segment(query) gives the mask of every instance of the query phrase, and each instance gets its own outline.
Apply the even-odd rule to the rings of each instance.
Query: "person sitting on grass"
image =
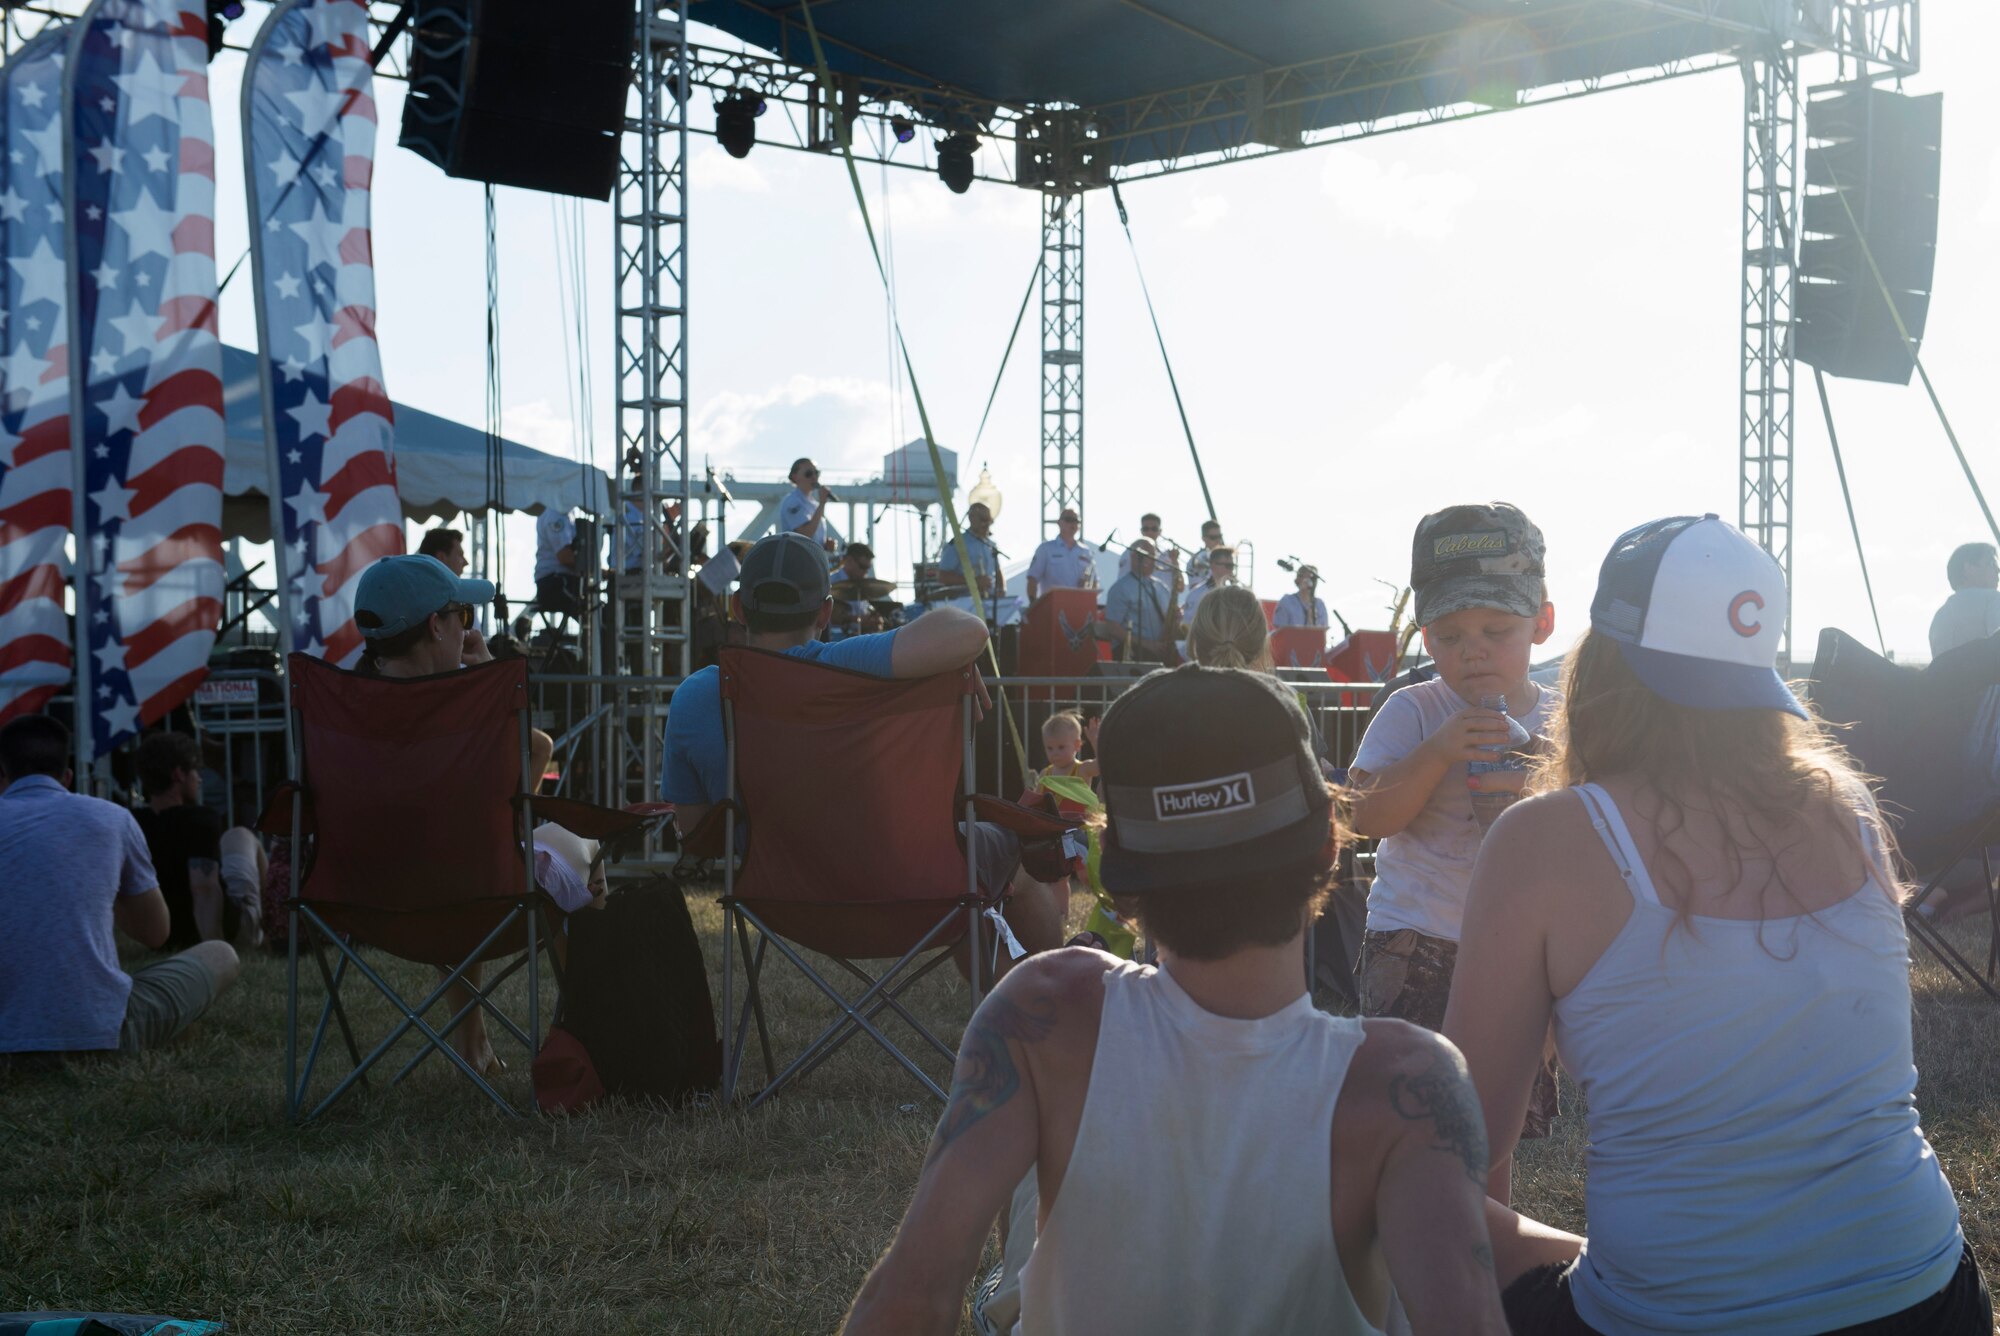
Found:
[[[120,968],[113,929],[154,950],[167,943],[172,921],[133,812],[113,803],[69,792],[71,739],[62,723],[40,714],[20,717],[0,728],[0,931],[0,1054],[53,1054],[115,1051],[130,1054],[163,1045],[194,1023],[239,976],[239,956],[226,940],[204,940],[128,975]]]
[[[1314,1009],[1304,987],[1302,934],[1328,892],[1338,845],[1331,795],[1308,748],[1306,721],[1288,692],[1262,674],[1191,666],[1149,674],[1110,707],[1103,726],[1103,883],[1147,925],[1162,963],[1145,968],[1081,947],[1027,960],[986,998],[966,1028],[946,1108],[899,1231],[853,1302],[848,1336],[953,1332],[995,1213],[1032,1193],[1040,1205],[1014,1231],[1037,1236],[1020,1277],[1019,1333],[1299,1332],[1368,1334],[1386,1326],[1393,1286],[1417,1336],[1505,1333],[1486,1222],[1486,1150],[1474,1093],[1459,1055],[1442,1037],[1397,1020],[1338,1019]]]
[[[962,608],[938,607],[894,630],[825,642],[816,638],[833,616],[828,569],[820,548],[803,534],[784,532],[761,539],[743,558],[735,610],[748,627],[744,640],[748,647],[803,658],[879,678],[908,679],[928,677],[962,668],[984,652],[988,639],[987,625]],[[722,721],[719,668],[710,665],[687,678],[674,691],[669,710],[660,796],[675,807],[675,821],[684,838],[698,827],[710,808],[728,798],[727,750]],[[1031,954],[1062,943],[1069,886],[1036,881],[1021,868],[1019,836],[989,823],[975,822],[965,833],[966,854],[975,863],[978,883],[988,895],[1013,888],[1004,916],[1022,947]],[[970,959],[961,953],[960,968],[967,969]]]
[[[1908,952],[1891,841],[1856,769],[1774,671],[1788,612],[1785,579],[1776,560],[1712,515],[1659,520],[1622,535],[1603,564],[1588,631],[1565,664],[1565,727],[1546,771],[1561,788],[1516,803],[1488,833],[1470,888],[1444,1031],[1462,1048],[1480,1095],[1495,1165],[1505,1166],[1526,1110],[1552,1016],[1562,1061],[1588,1094],[1587,1241],[1571,1237],[1564,1259],[1499,1258],[1506,1310],[1515,1333],[1754,1332],[1991,1336],[1991,1305],[1947,1180],[1917,1121]]]
[[[137,768],[146,803],[135,811],[171,918],[166,947],[177,950],[219,937],[246,951],[262,942],[260,892],[264,870],[262,847],[254,833],[243,827],[226,828],[222,815],[201,804],[201,754],[195,738],[163,730],[144,736],[137,749]]]

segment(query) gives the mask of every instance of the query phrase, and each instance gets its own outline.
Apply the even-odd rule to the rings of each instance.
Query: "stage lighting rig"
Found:
[[[974,158],[979,142],[976,135],[966,132],[951,134],[937,145],[937,171],[940,179],[954,194],[965,194],[974,178]]]
[[[915,125],[908,117],[896,116],[891,118],[890,124],[895,140],[899,144],[908,144],[915,138]]]
[[[207,20],[207,49],[210,62],[223,49],[227,22],[243,17],[245,6],[240,0],[207,0],[206,6]]]
[[[754,92],[738,89],[731,92],[716,104],[716,138],[730,156],[739,159],[746,157],[756,142],[755,120],[765,112],[767,103],[763,97]]]

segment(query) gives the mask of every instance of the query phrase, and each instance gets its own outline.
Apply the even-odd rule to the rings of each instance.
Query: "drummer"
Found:
[[[993,519],[986,504],[974,502],[965,513],[966,528],[962,536],[966,554],[970,561],[979,594],[988,602],[1005,596],[1004,576],[1000,570],[997,550],[989,536]],[[938,567],[938,578],[949,597],[965,589],[968,582],[962,567],[958,544],[947,538]]]
[[[1044,541],[1035,551],[1026,574],[1026,597],[1031,604],[1043,590],[1089,588],[1095,585],[1094,548],[1079,539],[1080,518],[1076,509],[1065,507],[1060,513],[1058,521],[1059,537]]]
[[[861,586],[872,579],[873,551],[864,543],[857,541],[849,543],[830,578],[830,591],[835,607],[835,621],[842,623],[857,623],[871,613],[870,601]]]

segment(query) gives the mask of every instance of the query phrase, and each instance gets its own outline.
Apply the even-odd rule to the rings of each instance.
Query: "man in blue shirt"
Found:
[[[1091,623],[1098,635],[1119,645],[1127,658],[1175,665],[1181,660],[1175,645],[1177,627],[1176,608],[1171,589],[1153,575],[1157,555],[1151,542],[1142,538],[1129,546],[1130,569],[1112,585],[1106,596],[1106,621]]]
[[[966,510],[963,540],[966,553],[970,560],[977,588],[983,598],[994,599],[1005,595],[1004,577],[999,568],[998,553],[989,536],[993,518],[989,510],[983,503],[974,503]],[[940,582],[949,590],[966,588],[968,582],[961,562],[957,543],[946,539],[938,569]]]
[[[1058,537],[1044,541],[1035,551],[1026,575],[1028,601],[1033,602],[1041,592],[1051,589],[1090,588],[1095,584],[1094,558],[1095,550],[1087,543],[1079,540],[1080,518],[1076,509],[1066,507],[1060,513],[1058,521]]]
[[[761,540],[744,559],[735,608],[748,629],[744,641],[749,647],[797,656],[881,678],[918,679],[957,669],[977,658],[987,646],[988,628],[974,616],[958,608],[935,608],[896,630],[826,642],[815,638],[833,615],[828,571],[820,548],[803,534],[781,533]],[[677,686],[670,702],[660,794],[676,807],[676,821],[683,833],[693,830],[711,806],[727,797],[726,747],[721,714],[719,669],[710,665]],[[1014,898],[1005,912],[1010,926],[1030,953],[1060,944],[1069,887],[1036,882],[1019,868],[1019,839],[996,827],[977,822],[967,834],[967,853],[978,865],[979,883],[990,893],[1012,884]]]
[[[237,977],[240,961],[228,942],[210,939],[128,975],[119,968],[114,929],[153,949],[167,941],[171,919],[134,814],[112,803],[68,792],[70,737],[63,725],[44,715],[27,715],[0,728],[0,868],[6,869],[6,891],[0,895],[0,1054],[120,1051],[129,1054],[165,1043],[190,1025]]]

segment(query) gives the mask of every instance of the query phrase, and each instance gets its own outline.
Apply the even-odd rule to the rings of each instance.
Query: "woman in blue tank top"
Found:
[[[1564,680],[1566,728],[1547,772],[1557,789],[1515,805],[1487,834],[1471,889],[1445,1031],[1463,1049],[1484,1105],[1497,1183],[1508,1166],[1548,1028],[1589,1109],[1587,1238],[1568,1264],[1510,1265],[1510,1232],[1495,1226],[1496,1268],[1515,1333],[1755,1332],[1768,1336],[1991,1333],[1991,1305],[1945,1177],[1917,1122],[1907,957],[1896,881],[1878,813],[1853,768],[1774,670],[1788,602],[1777,562],[1713,515],[1656,521],[1622,535],[1603,564],[1588,633],[1569,657]]]

